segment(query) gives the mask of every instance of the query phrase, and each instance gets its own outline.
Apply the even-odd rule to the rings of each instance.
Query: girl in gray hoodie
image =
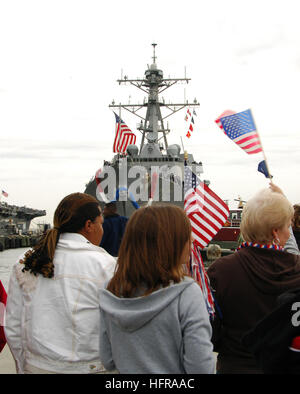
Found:
[[[211,340],[211,326],[201,289],[194,280],[184,275],[184,266],[190,258],[191,228],[189,220],[182,209],[173,205],[142,207],[133,214],[127,225],[120,249],[116,272],[108,284],[107,289],[101,290],[100,299],[101,334],[100,339],[100,358],[107,370],[117,369],[120,373],[135,374],[199,374],[215,373],[215,362]]]

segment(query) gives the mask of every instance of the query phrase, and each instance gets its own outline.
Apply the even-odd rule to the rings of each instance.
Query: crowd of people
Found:
[[[215,318],[210,319],[201,287],[186,272],[185,268],[190,259],[192,238],[190,222],[183,209],[173,205],[154,205],[141,207],[135,211],[128,221],[117,215],[115,204],[107,205],[102,213],[100,203],[93,197],[83,193],[74,193],[65,197],[59,204],[54,215],[54,227],[46,232],[37,245],[31,249],[15,264],[10,279],[6,304],[5,337],[16,364],[17,373],[124,374],[186,374],[299,373],[300,343],[300,329],[291,318],[291,309],[300,296],[300,254],[296,239],[300,231],[299,209],[292,206],[279,187],[270,182],[270,187],[260,192],[247,202],[243,210],[241,226],[242,245],[234,253],[220,258],[220,249],[210,251],[212,262],[207,271],[216,307]],[[275,328],[274,320],[282,323],[277,329],[276,344],[267,336],[265,327]],[[106,219],[111,218],[113,224],[103,225],[103,212]]]

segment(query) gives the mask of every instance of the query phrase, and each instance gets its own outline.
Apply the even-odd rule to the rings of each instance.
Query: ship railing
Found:
[[[181,158],[175,157],[151,157],[147,158],[143,157],[142,158],[138,157],[134,157],[132,158],[131,158],[133,162],[171,162],[169,161],[174,162],[182,161]]]
[[[230,227],[240,227],[240,221],[230,221],[229,224],[230,222]]]

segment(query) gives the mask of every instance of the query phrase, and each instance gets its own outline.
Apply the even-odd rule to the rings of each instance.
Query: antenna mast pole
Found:
[[[200,105],[195,98],[194,103],[188,103],[185,96],[185,90],[183,103],[171,103],[167,104],[164,100],[159,100],[159,95],[165,90],[177,83],[182,81],[188,83],[189,80],[186,76],[186,69],[185,67],[184,78],[164,78],[162,70],[158,69],[156,62],[157,61],[156,50],[157,43],[152,43],[153,49],[152,63],[145,72],[145,75],[143,79],[128,79],[126,75],[123,79],[117,81],[119,84],[124,83],[129,83],[148,94],[148,100],[146,99],[143,104],[121,104],[117,105],[114,103],[108,106],[111,108],[118,107],[121,112],[121,108],[125,109],[141,119],[140,125],[136,128],[142,133],[142,141],[140,149],[140,154],[143,148],[145,139],[147,139],[152,149],[156,149],[155,147],[158,143],[160,139],[158,135],[161,133],[164,140],[165,149],[169,148],[166,136],[170,131],[164,124],[165,119],[187,106],[198,106]],[[145,118],[136,112],[140,110],[140,109],[147,107]],[[162,106],[170,112],[163,117],[161,111]]]

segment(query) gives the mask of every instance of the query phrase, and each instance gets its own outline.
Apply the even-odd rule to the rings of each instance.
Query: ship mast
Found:
[[[155,48],[157,44],[153,43],[153,62],[145,72],[145,79],[128,79],[126,76],[122,79],[116,80],[119,84],[123,83],[132,85],[147,93],[148,97],[143,104],[115,104],[114,102],[108,107],[113,108],[125,109],[140,118],[140,123],[137,128],[142,134],[142,138],[139,155],[144,156],[158,157],[162,155],[159,145],[159,142],[162,138],[164,142],[164,148],[168,149],[167,134],[171,131],[165,125],[165,119],[179,111],[187,106],[198,106],[200,105],[195,98],[193,103],[183,102],[185,103],[172,103],[166,104],[163,99],[159,100],[159,95],[164,91],[179,82],[189,82],[190,78],[163,78],[163,71],[157,68],[156,59]],[[145,118],[136,112],[146,107],[147,108]],[[161,111],[161,107],[166,108],[171,112],[163,117]],[[145,144],[145,139],[148,142]]]

